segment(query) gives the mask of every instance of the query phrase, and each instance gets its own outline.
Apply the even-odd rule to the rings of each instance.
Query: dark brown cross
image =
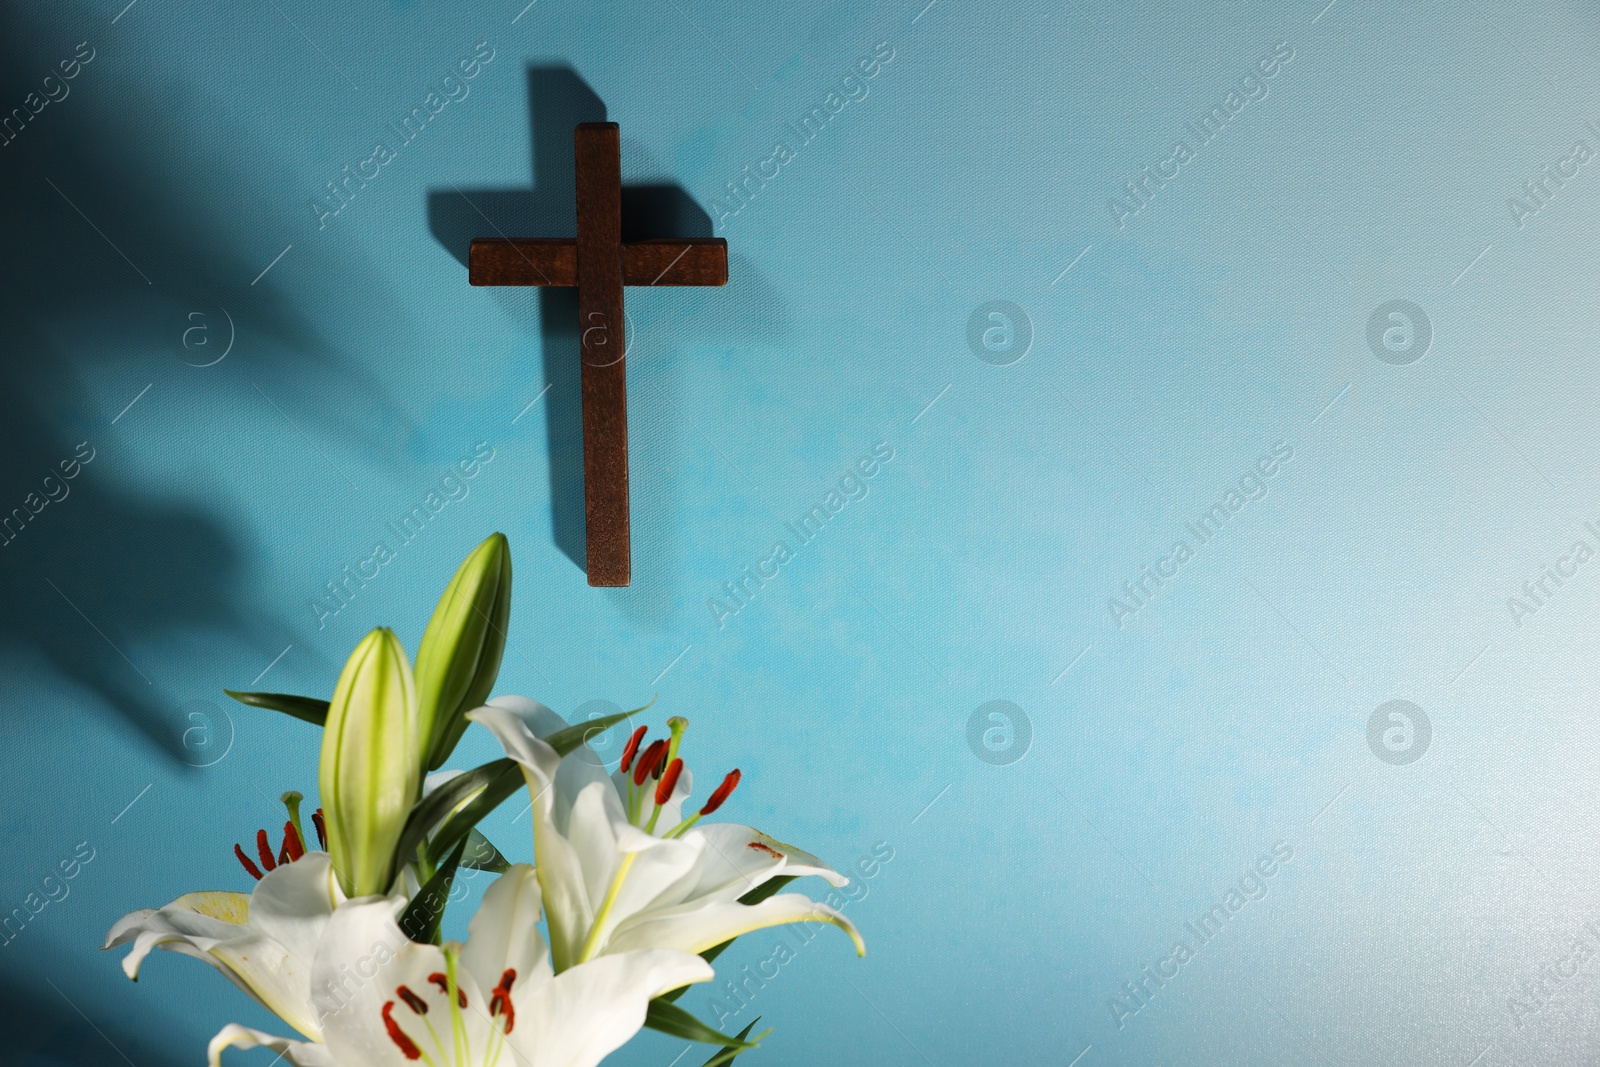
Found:
[[[587,567],[590,586],[628,586],[631,568],[623,285],[725,285],[728,279],[727,242],[718,238],[621,241],[620,141],[617,123],[580,123],[575,130],[577,233],[576,239],[477,238],[470,243],[469,280],[473,286],[577,286],[579,306]]]

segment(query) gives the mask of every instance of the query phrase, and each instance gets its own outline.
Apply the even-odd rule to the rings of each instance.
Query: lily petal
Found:
[[[504,706],[506,698],[497,701],[468,713],[468,718],[483,724],[497,737],[508,755],[521,766],[532,798],[535,852],[550,937],[550,946],[556,971],[576,963],[599,901],[588,890],[578,848],[566,838],[556,824],[558,805],[566,805],[570,816],[570,802],[562,800],[555,782],[560,767],[565,762],[550,746],[536,736],[520,710]],[[541,705],[523,699],[535,715]]]
[[[416,1057],[407,1056],[388,1026],[396,1011],[408,1024],[400,1029],[437,1064],[457,1062],[456,1029],[460,1029],[468,1047],[484,1049],[489,1032],[487,1005],[470,973],[457,972],[458,988],[469,1004],[465,1010],[445,998],[428,977],[447,971],[444,951],[438,946],[413,943],[402,932],[395,918],[407,903],[403,896],[359,898],[340,907],[329,924],[312,972],[316,988],[329,990],[319,1017],[326,1043],[337,1063],[373,1067],[409,1067]],[[432,1004],[432,1010],[421,1016],[404,1004],[400,988]]]
[[[784,924],[804,922],[823,922],[836,925],[850,936],[860,957],[865,955],[865,945],[855,925],[839,911],[799,894],[779,894],[753,906],[735,902],[689,903],[676,908],[641,913],[621,923],[608,941],[607,952],[624,953],[648,946],[698,953],[754,930]]]
[[[161,909],[139,909],[121,918],[109,931],[103,948],[112,949],[132,941],[136,946],[121,963],[129,979],[137,980],[140,965],[151,950],[171,942],[201,942],[213,943],[243,934],[249,899],[245,894],[207,891],[185,894]]]
[[[264,876],[249,899],[249,925],[252,930],[280,944],[294,958],[306,961],[308,971],[322,932],[335,907],[344,897],[339,893],[328,853],[313,850],[294,862],[283,865]]]
[[[324,1045],[297,1041],[272,1035],[236,1024],[229,1024],[217,1033],[208,1045],[208,1067],[220,1067],[220,1057],[223,1050],[230,1047],[248,1048],[266,1047],[278,1052],[281,1058],[295,1067],[337,1067],[331,1053]]]
[[[684,986],[713,979],[712,967],[697,955],[661,949],[608,955],[557,974],[539,993],[516,1007],[520,1015],[517,1028],[507,1039],[518,1054],[517,1063],[544,1067],[592,1067],[629,1040],[642,1028],[650,999]]]
[[[541,892],[535,869],[529,864],[515,864],[490,884],[479,909],[470,920],[468,940],[462,952],[462,964],[481,988],[493,988],[508,969],[514,972],[518,982],[543,982],[553,973],[547,947],[538,927],[541,916]]]
[[[342,905],[331,921],[315,970],[317,984],[343,978],[348,996],[322,1019],[328,1048],[337,1064],[365,1067],[409,1067],[425,1054],[436,1064],[469,1064],[480,1067],[592,1067],[639,1031],[651,998],[714,975],[709,964],[698,956],[664,949],[608,956],[552,975],[550,967],[528,957],[543,954],[521,939],[537,919],[535,884],[526,865],[511,869],[486,895],[466,947],[416,944],[405,939],[394,919],[404,898],[365,898]],[[453,969],[465,1006],[439,988],[439,979],[452,971],[447,953],[458,951],[461,965]],[[499,1009],[486,993],[485,972],[507,993],[512,1010]],[[352,982],[353,974],[371,978]]]
[[[555,780],[562,796],[569,798],[576,797],[589,782],[609,780],[602,760],[592,747],[584,743],[569,753],[568,757],[560,761]],[[542,703],[523,696],[507,695],[490,699],[486,706],[512,712],[535,738],[542,740],[570,725],[564,718]]]
[[[707,842],[705,865],[692,895],[734,900],[779,874],[795,877],[819,875],[836,887],[847,886],[849,879],[826,865],[818,857],[749,827],[731,823],[714,823],[697,827],[684,836],[687,840],[702,834]]]
[[[122,918],[108,933],[106,949],[133,942],[133,948],[121,963],[126,974],[136,981],[141,964],[155,947],[196,958],[215,968],[247,994],[311,1040],[321,1036],[310,1001],[310,969],[316,946],[339,898],[327,854],[314,851],[293,862],[280,865],[261,879],[252,895],[218,891],[185,894],[159,910],[141,909]]]

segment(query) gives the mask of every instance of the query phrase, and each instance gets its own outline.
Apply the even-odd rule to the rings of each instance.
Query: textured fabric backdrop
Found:
[[[227,701],[222,687],[325,693],[361,633],[391,623],[411,650],[450,570],[490,530],[509,534],[517,573],[502,685],[579,717],[646,702],[687,718],[701,790],[734,765],[745,778],[726,814],[813,849],[855,877],[844,902],[870,947],[862,961],[835,930],[752,934],[682,1004],[733,1030],[759,1015],[777,1030],[751,1064],[1569,1064],[1600,1050],[1595,640],[1600,624],[1600,467],[1594,463],[1600,163],[1599,25],[1589,4],[1239,4],[504,2],[81,0],[0,12],[0,204],[4,204],[0,646],[5,674],[1,976],[10,1063],[192,1065],[220,1024],[273,1022],[201,965],[162,955],[135,987],[97,944],[118,915],[198,888],[248,888],[231,847],[281,820],[280,792],[315,789],[316,731]],[[629,290],[634,585],[599,591],[584,583],[574,306],[568,295],[469,288],[463,258],[470,237],[572,233],[571,126],[600,117],[620,122],[630,231],[728,238],[727,289]],[[509,804],[486,829],[513,858],[529,856],[528,822]],[[683,1045],[651,1034],[617,1062],[666,1067]],[[458,756],[477,763],[498,750],[475,729]]]

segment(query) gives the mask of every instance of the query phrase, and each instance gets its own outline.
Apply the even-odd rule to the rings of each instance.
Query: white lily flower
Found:
[[[591,1067],[634,1036],[643,1024],[649,1000],[681,987],[713,978],[711,967],[698,956],[663,949],[616,954],[555,975],[538,924],[541,908],[539,883],[532,867],[518,863],[493,883],[470,924],[467,944],[424,945],[407,941],[395,919],[405,904],[404,896],[359,898],[340,907],[329,924],[314,967],[313,983],[326,1001],[322,1044],[293,1041],[232,1025],[210,1043],[210,1066],[218,1067],[221,1051],[229,1046],[273,1048],[293,1067],[406,1067],[415,1062],[442,1067]]]
[[[735,770],[697,815],[683,820],[681,812],[692,782],[675,753],[686,721],[674,720],[672,742],[658,741],[643,754],[636,753],[643,730],[635,732],[616,777],[606,775],[599,757],[585,745],[563,759],[541,739],[568,725],[552,710],[525,697],[500,697],[468,714],[496,734],[508,756],[521,765],[531,793],[536,859],[548,922],[554,966],[558,972],[609,954],[656,947],[699,953],[756,929],[796,922],[828,922],[845,930],[863,956],[865,948],[855,925],[836,910],[795,892],[776,895],[751,905],[738,899],[777,876],[820,875],[837,887],[849,881],[813,855],[738,824],[695,825],[723,801],[739,778]],[[659,783],[650,777],[661,768]]]
[[[159,948],[194,957],[210,964],[250,996],[308,1038],[316,1041],[322,1036],[310,992],[314,957],[336,907],[342,900],[327,853],[314,850],[264,873],[252,894],[214,891],[187,893],[161,909],[140,909],[122,918],[110,930],[104,947],[110,949],[133,941],[133,948],[121,963],[128,978],[136,980],[142,963],[152,949]]]
[[[135,981],[143,961],[153,949],[160,948],[204,960],[309,1039],[320,1039],[317,1013],[309,998],[309,978],[318,942],[335,907],[346,899],[335,878],[327,851],[307,851],[300,824],[300,793],[292,792],[283,796],[290,815],[276,860],[265,829],[257,835],[257,860],[236,844],[235,853],[243,868],[259,882],[253,893],[206,891],[186,893],[161,909],[139,909],[121,918],[107,934],[106,950],[133,942],[133,950],[122,960],[125,973]],[[397,884],[414,896],[420,884],[413,866],[406,865]],[[428,776],[424,796],[462,772],[451,770]],[[313,815],[318,842],[325,845],[323,813],[319,808]]]

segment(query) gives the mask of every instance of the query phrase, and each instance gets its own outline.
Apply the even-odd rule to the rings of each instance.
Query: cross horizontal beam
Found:
[[[469,253],[469,283],[475,286],[575,286],[578,279],[578,247],[575,239],[478,238],[472,241]],[[622,271],[624,285],[720,286],[728,284],[727,242],[720,238],[695,239],[657,239],[628,242],[622,245]]]

